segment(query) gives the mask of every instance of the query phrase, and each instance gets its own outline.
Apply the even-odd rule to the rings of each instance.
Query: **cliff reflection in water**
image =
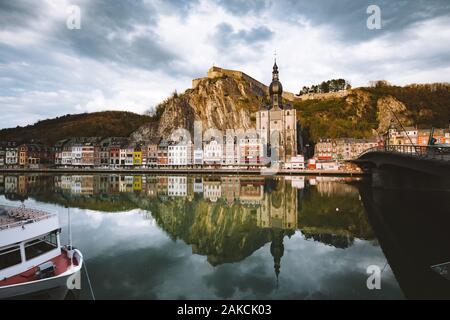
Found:
[[[346,248],[352,245],[355,238],[373,240],[374,236],[364,212],[357,188],[345,183],[344,178],[334,178],[276,177],[272,178],[256,177],[221,176],[85,175],[12,175],[0,177],[0,191],[9,200],[24,200],[29,197],[41,202],[106,212],[124,211],[138,208],[146,210],[147,214],[174,240],[180,239],[192,247],[192,252],[206,256],[209,263],[214,266],[226,263],[241,261],[269,242],[274,262],[274,272],[278,276],[284,251],[283,238],[292,236],[299,229],[305,238],[339,248]]]

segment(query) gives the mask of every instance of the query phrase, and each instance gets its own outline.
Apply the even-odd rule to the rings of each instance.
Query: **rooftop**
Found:
[[[24,225],[25,224],[34,222],[42,220],[50,217],[55,215],[55,214],[32,208],[18,207],[0,205],[0,230],[8,229]]]

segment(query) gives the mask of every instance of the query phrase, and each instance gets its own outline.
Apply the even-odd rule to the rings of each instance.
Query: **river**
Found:
[[[0,175],[0,204],[24,205],[58,212],[62,231],[62,243],[68,242],[68,217],[70,211],[73,245],[83,252],[95,299],[401,299],[415,296],[414,285],[407,286],[413,280],[402,277],[406,268],[393,258],[399,249],[393,249],[393,240],[382,233],[378,220],[372,216],[376,206],[369,182],[361,178],[325,177],[272,177],[225,175],[132,175],[104,174],[88,175],[31,174],[27,175]],[[82,273],[82,289],[67,293],[66,299],[93,299],[84,273]],[[368,284],[373,268],[380,270],[380,287],[369,289]],[[438,250],[439,261],[450,257]],[[438,279],[438,283],[442,283],[442,277],[432,270]]]

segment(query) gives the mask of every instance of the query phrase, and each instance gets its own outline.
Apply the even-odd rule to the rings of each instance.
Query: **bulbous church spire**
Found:
[[[272,77],[272,81],[269,87],[269,92],[271,99],[271,107],[274,108],[282,108],[282,95],[283,89],[280,81],[279,80],[279,76],[278,67],[275,60],[273,67]]]

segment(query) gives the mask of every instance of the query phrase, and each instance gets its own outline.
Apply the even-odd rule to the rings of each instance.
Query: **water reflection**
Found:
[[[375,188],[369,183],[362,183],[358,185],[360,193],[371,223],[376,233],[382,248],[406,297],[413,299],[450,299],[450,283],[444,269],[431,268],[436,265],[447,264],[450,260],[450,234],[448,230],[450,223],[450,190],[431,190],[427,188],[418,189],[398,188]],[[444,271],[443,275],[438,273]]]
[[[71,206],[75,217],[74,242],[84,251],[97,295],[102,298],[400,298],[402,294],[381,250],[369,223],[354,179],[311,177],[278,177],[270,178],[246,176],[94,175],[13,175],[0,177],[4,201],[21,201],[42,206]],[[385,266],[383,276],[383,291],[369,291],[366,286],[366,267],[373,264]],[[84,291],[80,298],[89,298]]]

